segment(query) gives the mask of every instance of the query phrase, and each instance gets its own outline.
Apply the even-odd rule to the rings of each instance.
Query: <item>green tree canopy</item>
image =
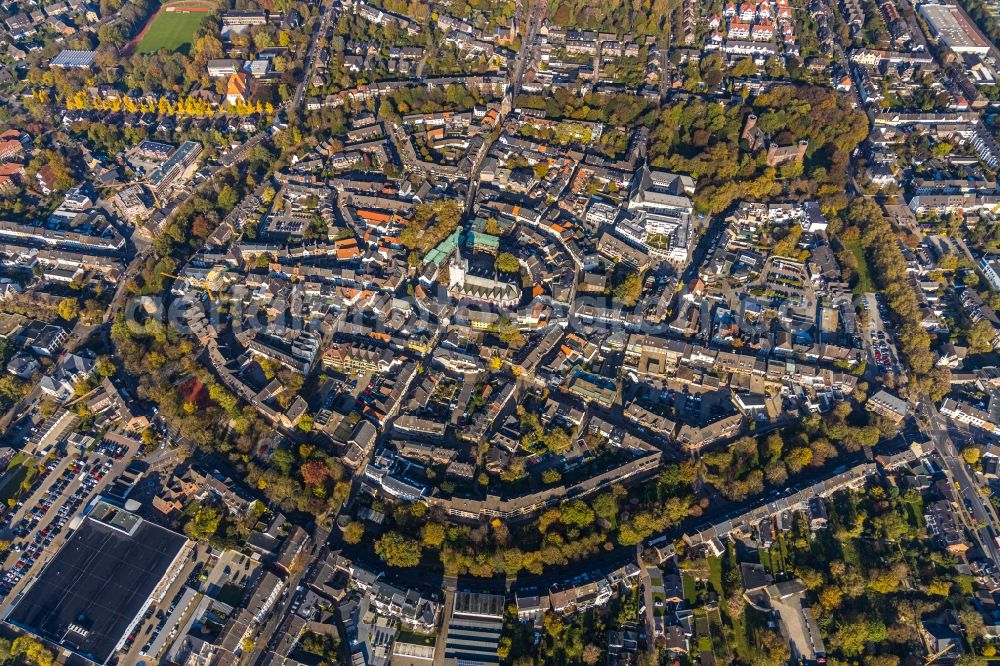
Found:
[[[197,541],[208,541],[217,531],[222,518],[221,510],[211,506],[203,506],[198,508],[191,520],[184,526],[184,532],[190,538]]]
[[[498,272],[515,273],[519,272],[520,268],[518,260],[514,255],[508,252],[500,252],[495,259],[495,267]]]
[[[419,565],[422,551],[420,542],[402,535],[396,532],[390,531],[375,542],[375,551],[387,565],[398,567],[414,567]]]

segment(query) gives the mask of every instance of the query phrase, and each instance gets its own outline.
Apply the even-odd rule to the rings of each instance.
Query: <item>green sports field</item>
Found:
[[[157,15],[137,45],[136,50],[139,54],[154,53],[162,49],[185,53],[189,50],[195,34],[208,14],[204,12],[168,12],[164,11]]]

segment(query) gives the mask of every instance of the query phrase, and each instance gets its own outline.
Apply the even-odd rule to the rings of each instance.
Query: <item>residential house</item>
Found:
[[[247,103],[250,99],[251,93],[250,89],[251,81],[249,74],[243,71],[240,71],[230,75],[227,82],[226,97],[227,104],[234,106]]]

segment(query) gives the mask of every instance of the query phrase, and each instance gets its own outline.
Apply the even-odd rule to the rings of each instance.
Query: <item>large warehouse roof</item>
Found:
[[[978,53],[985,55],[989,50],[991,45],[982,35],[965,12],[960,7],[953,5],[924,4],[919,7],[921,13],[927,21],[935,35],[947,46],[957,53]]]
[[[9,623],[100,664],[106,663],[115,652],[150,598],[186,549],[188,540],[183,536],[101,501],[43,570],[6,618]]]

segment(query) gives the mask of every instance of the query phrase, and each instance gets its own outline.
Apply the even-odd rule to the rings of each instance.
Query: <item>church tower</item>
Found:
[[[464,287],[467,268],[467,261],[463,260],[461,256],[460,249],[456,247],[456,250],[449,263],[449,290],[456,288],[460,289]]]

